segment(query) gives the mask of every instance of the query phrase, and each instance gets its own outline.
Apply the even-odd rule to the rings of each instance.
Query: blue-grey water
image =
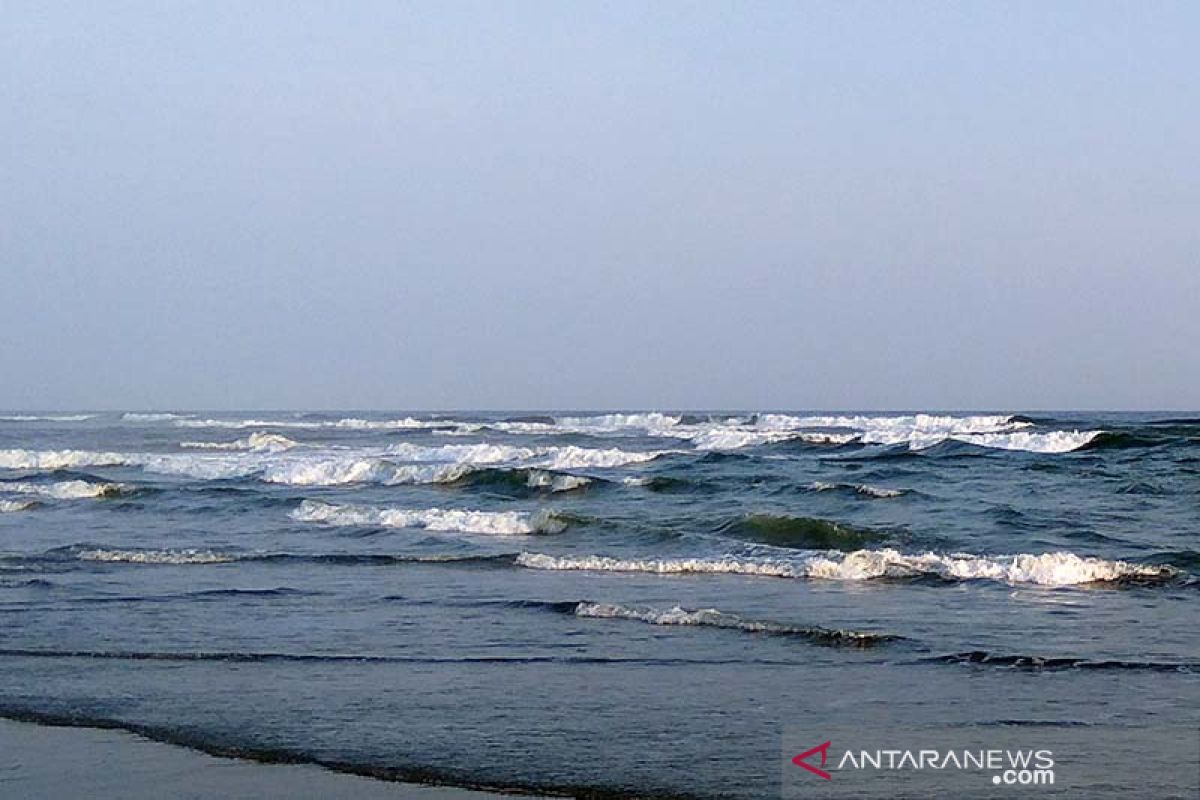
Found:
[[[2,414],[0,427],[0,714],[66,724],[114,725],[221,753],[314,761],[386,777],[603,796],[770,797],[786,787],[787,736],[827,730],[955,731],[1060,734],[1064,752],[1083,731],[1091,744],[1137,741],[1143,796],[1191,796],[1196,768],[1154,759],[1196,734],[1200,693],[1200,419],[1167,414],[959,414],[203,413]],[[1120,779],[1100,776],[1085,796],[1119,796]]]

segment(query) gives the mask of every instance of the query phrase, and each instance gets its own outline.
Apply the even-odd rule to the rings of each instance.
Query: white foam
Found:
[[[358,418],[345,418],[337,420],[273,420],[251,419],[230,420],[214,419],[176,419],[175,424],[180,427],[237,429],[256,428],[288,428],[316,430],[321,429],[378,430],[417,429],[444,426],[447,422],[434,420],[420,420],[410,417],[400,419],[384,420],[370,420]]]
[[[535,465],[554,470],[564,470],[586,468],[612,468],[647,462],[673,451],[630,452],[615,448],[603,449],[595,449],[569,446],[561,447],[547,448],[542,456],[534,460]]]
[[[11,513],[29,510],[37,506],[37,501],[32,500],[16,501],[12,500],[0,499],[0,513]]]
[[[335,458],[331,459],[291,461],[269,466],[261,474],[262,481],[301,486],[328,486],[361,483],[377,483],[387,485],[437,483],[447,483],[460,479],[471,471],[471,467],[459,464],[425,465],[399,465],[384,459],[372,458]]]
[[[244,439],[240,439],[232,442],[180,442],[181,448],[220,450],[243,451],[278,452],[298,446],[297,442],[279,434],[264,432],[254,432]]]
[[[188,548],[176,550],[137,550],[93,549],[80,551],[77,556],[81,561],[115,562],[156,565],[210,564],[231,562],[237,560],[235,556],[214,551]]]
[[[660,559],[619,559],[603,556],[559,557],[534,553],[521,553],[515,563],[535,569],[640,572],[664,574],[712,573],[854,581],[868,580],[885,577],[910,577],[928,575],[960,580],[989,580],[1013,584],[1031,584],[1047,586],[1069,586],[1134,578],[1161,579],[1176,574],[1177,570],[1168,566],[1140,565],[1122,561],[1111,561],[1062,552],[1033,555],[986,556],[928,553],[909,556],[893,549],[861,550],[843,554],[825,553],[776,558],[719,557]]]
[[[681,417],[655,412],[645,413],[617,413],[578,417],[564,417],[556,419],[556,424],[561,427],[568,427],[606,431],[612,431],[631,428],[640,428],[647,429],[672,427],[680,423]]]
[[[634,607],[608,603],[579,602],[574,610],[576,616],[590,618],[621,619],[634,620],[656,625],[673,626],[701,626],[725,628],[764,633],[787,633],[807,632],[803,629],[774,622],[745,620],[735,615],[722,612],[714,608],[688,610],[678,606],[663,610],[644,607]]]
[[[20,449],[0,450],[0,468],[44,470],[66,469],[84,466],[114,466],[126,464],[129,457],[127,454],[75,450],[35,451]]]
[[[486,443],[463,445],[446,445],[434,447],[401,443],[386,449],[388,457],[395,460],[417,463],[434,462],[488,465],[529,460],[542,453],[544,449],[491,444]]]
[[[20,414],[18,415],[0,415],[0,421],[21,422],[32,422],[36,421],[57,422],[73,422],[84,421],[96,418],[97,414],[44,415],[28,415]]]
[[[554,470],[593,468],[612,468],[647,462],[672,451],[631,452],[615,448],[600,449],[574,446],[530,447],[491,444],[451,445],[431,447],[402,443],[387,449],[389,459],[416,463],[443,462],[471,465],[494,465],[531,466]]]
[[[732,450],[792,440],[807,442],[813,444],[843,444],[853,441],[857,438],[857,434],[811,433],[789,430],[760,430],[750,427],[726,427],[722,426],[699,431],[692,435],[682,432],[678,432],[671,435],[690,439],[697,450]]]
[[[567,492],[582,488],[592,483],[592,480],[586,477],[567,474],[557,474],[541,470],[530,470],[527,480],[527,486],[531,488],[545,488],[553,492]]]
[[[521,552],[514,563],[527,568],[550,570],[572,570],[657,573],[668,574],[704,573],[758,575],[781,577],[804,577],[790,563],[732,557],[718,558],[624,559],[596,555],[569,557],[561,557],[544,554]]]
[[[30,494],[61,500],[94,498],[108,496],[128,490],[126,485],[115,483],[93,483],[81,480],[73,480],[47,484],[39,484],[24,482],[0,483],[0,492]]]
[[[565,522],[548,512],[527,513],[514,511],[493,512],[431,508],[425,509],[374,508],[363,506],[338,505],[306,500],[290,514],[295,520],[341,526],[378,526],[396,528],[416,528],[442,532],[458,532],[493,535],[512,535],[559,532],[565,529]]]
[[[819,481],[809,485],[808,489],[818,492],[850,488],[859,493],[871,497],[881,499],[892,498],[902,496],[906,491],[876,487],[866,484],[847,484],[823,482]]]
[[[149,422],[170,421],[190,418],[193,415],[168,412],[127,412],[122,415],[122,420],[130,422]]]

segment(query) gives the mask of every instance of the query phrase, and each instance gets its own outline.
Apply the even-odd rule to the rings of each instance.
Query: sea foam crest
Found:
[[[75,422],[84,421],[96,418],[99,414],[76,414],[54,415],[38,415],[19,414],[15,415],[0,415],[0,421],[17,422],[35,422],[39,421],[52,422]]]
[[[156,565],[210,564],[231,562],[237,560],[234,555],[208,550],[187,548],[175,550],[130,550],[108,549],[90,549],[82,550],[77,553],[77,558],[84,561],[113,562]]]
[[[554,556],[527,552],[517,555],[516,564],[534,569],[642,572],[665,574],[707,573],[856,581],[888,577],[907,578],[927,575],[956,580],[989,580],[1014,584],[1031,584],[1047,586],[1066,586],[1133,579],[1166,580],[1179,572],[1170,566],[1143,565],[1081,556],[1067,552],[1002,556],[950,555],[931,553],[907,555],[893,549],[860,550],[844,554],[825,553],[785,558],[706,557],[655,559],[620,559],[603,556]]]
[[[434,420],[421,420],[410,417],[400,419],[384,420],[371,420],[359,418],[346,418],[335,420],[273,420],[251,419],[230,420],[216,419],[194,419],[186,418],[176,419],[174,424],[181,427],[238,429],[255,428],[289,428],[314,430],[323,429],[379,430],[417,429],[444,426],[447,422]]]
[[[885,499],[898,497],[905,494],[905,490],[892,489],[877,487],[866,484],[849,484],[818,481],[810,484],[808,488],[812,491],[817,492],[841,490],[853,490],[859,494],[878,499]]]
[[[130,422],[151,422],[170,421],[190,418],[193,415],[170,412],[127,412],[122,415],[122,420]]]
[[[72,450],[44,451],[34,451],[23,449],[0,449],[0,468],[44,470],[68,469],[83,466],[116,466],[128,463],[129,455],[119,453]]]
[[[37,501],[33,500],[14,500],[0,499],[0,513],[14,513],[29,510],[37,506]]]
[[[273,433],[256,431],[245,438],[230,442],[181,442],[179,447],[191,449],[270,452],[280,452],[298,446],[298,443],[282,435]]]
[[[561,532],[567,526],[563,520],[548,512],[493,512],[431,508],[425,509],[374,508],[362,506],[340,505],[306,500],[290,514],[295,520],[341,526],[378,526],[394,528],[416,528],[442,532],[458,532],[493,535],[513,535]]]
[[[632,452],[614,448],[601,449],[572,446],[526,447],[498,444],[445,445],[433,447],[402,443],[390,447],[387,452],[389,458],[415,463],[442,462],[477,465],[516,464],[556,470],[588,468],[611,468],[650,461],[671,451]]]
[[[96,483],[80,480],[72,480],[46,484],[40,484],[24,482],[0,483],[0,492],[5,492],[37,495],[43,497],[63,500],[95,498],[115,495],[130,490],[127,485],[116,483]]]
[[[658,625],[705,626],[731,628],[753,632],[778,633],[790,634],[800,631],[797,627],[766,621],[751,621],[711,608],[688,610],[678,606],[663,610],[645,607],[634,607],[608,603],[597,603],[584,601],[575,605],[574,614],[578,617],[624,619],[640,621]]]
[[[792,625],[766,620],[750,620],[712,608],[689,610],[679,606],[664,609],[582,601],[575,606],[573,613],[578,617],[632,620],[655,625],[711,627],[763,634],[801,637],[830,645],[848,645],[867,646],[896,638],[889,635],[807,626]]]

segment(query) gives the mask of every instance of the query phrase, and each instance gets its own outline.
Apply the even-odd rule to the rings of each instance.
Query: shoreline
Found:
[[[463,787],[441,782],[421,782],[371,775],[305,760],[294,754],[242,754],[214,752],[220,749],[170,741],[108,721],[96,722],[32,713],[8,713],[0,716],[0,794],[37,800],[73,796],[146,800],[165,797],[214,798],[313,798],[351,798],[367,800],[503,800],[518,797],[549,797],[515,789]]]

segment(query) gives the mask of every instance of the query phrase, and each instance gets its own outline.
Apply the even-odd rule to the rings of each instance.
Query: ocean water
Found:
[[[793,790],[789,746],[888,730],[900,744],[937,734],[1000,742],[1049,741],[1063,761],[1136,743],[1135,768],[1071,775],[1068,768],[1044,796],[1122,796],[1191,797],[1200,759],[1200,419],[1166,414],[664,413],[196,413],[0,414],[0,715],[61,723],[117,726],[220,753],[318,762],[382,777],[565,793],[582,797],[776,797]],[[844,796],[904,796],[882,783]]]

